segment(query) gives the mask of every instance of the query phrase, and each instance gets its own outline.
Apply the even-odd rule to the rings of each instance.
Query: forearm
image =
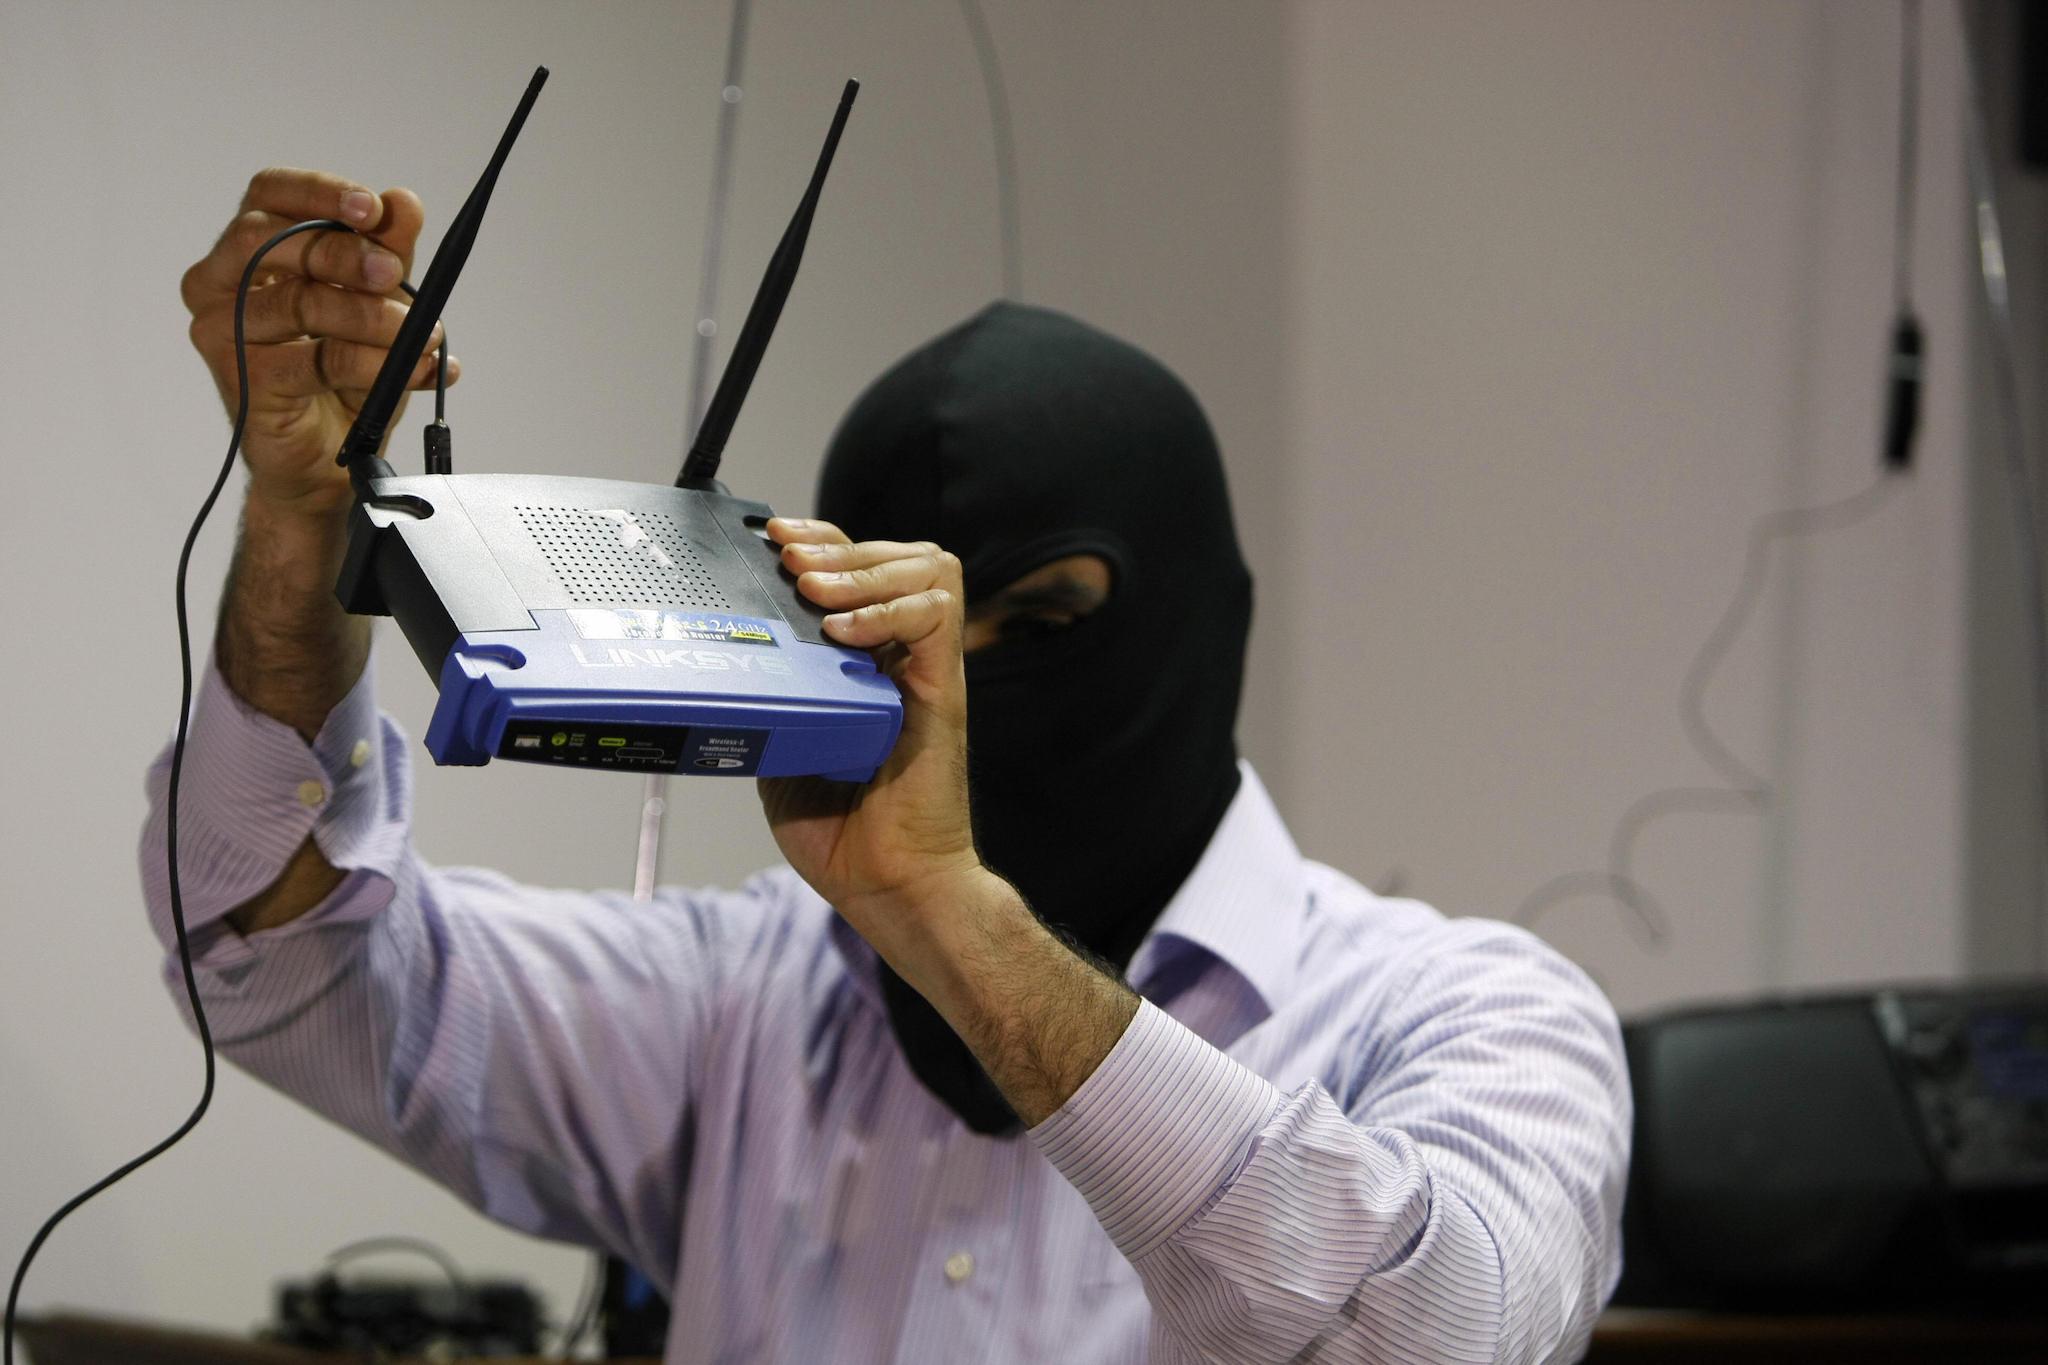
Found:
[[[1474,921],[1444,928],[1387,991],[1385,1010],[1361,1001],[1351,1026],[1376,1042],[1361,1055],[1335,1057],[1309,1082],[1295,1070],[1278,1085],[1148,1003],[1084,1086],[1029,1137],[1082,1194],[1146,1285],[1160,1328],[1196,1359],[1240,1361],[1531,1362],[1575,1358],[1614,1279],[1629,1122],[1624,1063],[1612,1013],[1583,976],[1524,934]],[[1320,999],[1348,999],[1340,976]]]
[[[343,612],[332,592],[345,544],[345,522],[331,513],[306,513],[251,495],[245,507],[241,534],[227,583],[216,638],[216,662],[223,679],[242,702],[294,728],[309,744],[332,710],[361,676],[370,646],[369,622]],[[228,914],[228,922],[245,934],[287,923],[331,895],[342,877],[308,836],[275,882]]]
[[[1035,1125],[1058,1109],[1096,1069],[1125,1032],[1138,1007],[1138,997],[1111,974],[1057,939],[1006,881],[986,871],[966,877],[950,877],[875,919],[896,926],[897,933],[877,934],[879,948],[903,978],[928,999],[965,1042],[1027,1126]]]
[[[252,495],[245,506],[241,534],[226,587],[216,643],[216,659],[223,677],[243,702],[293,727],[310,742],[329,713],[360,677],[371,645],[369,621],[344,612],[332,593],[346,544],[346,522],[331,512],[306,512]]]
[[[407,853],[388,882],[382,874],[353,878],[323,911],[320,930],[264,937],[229,949],[233,990],[219,991],[213,971],[201,977],[224,1056],[240,1068],[393,1155],[489,1217],[533,1236],[608,1249],[667,1281],[673,1272],[674,1225],[690,1148],[673,1144],[691,1128],[716,992],[732,955],[712,956],[700,927],[716,904],[667,893],[656,906],[633,905],[626,897],[517,885],[496,877],[430,868]],[[747,903],[734,918],[748,928],[773,915],[769,907]],[[577,1007],[590,994],[604,998],[603,1010]]]
[[[410,743],[377,709],[368,673],[330,712],[312,742],[231,694],[218,670],[209,667],[197,690],[179,800],[180,895],[197,982],[221,1055],[423,1170],[496,1217],[539,1235],[605,1243],[656,1272],[671,1234],[653,1215],[676,1202],[651,1190],[640,1164],[684,1122],[727,980],[744,970],[752,982],[791,912],[792,898],[771,888],[721,897],[665,895],[652,912],[617,895],[542,890],[479,871],[433,869],[412,850]],[[185,1000],[170,904],[167,751],[149,771],[150,814],[138,847],[146,906],[165,955],[165,984]],[[307,912],[278,932],[248,933],[247,915],[283,905]],[[330,893],[301,879],[310,859],[336,886]],[[648,1107],[619,1099],[649,1093],[673,1102]],[[584,1126],[591,1114],[606,1115],[602,1134]],[[679,1158],[661,1172],[679,1179],[687,1164]],[[563,1007],[602,999],[605,1009]]]
[[[1434,1209],[1420,1152],[1399,1135],[1360,1131],[1314,1086],[1290,1098],[1152,1007],[1139,1018],[1140,1000],[1114,977],[1057,939],[1002,879],[947,877],[882,914],[864,914],[871,942],[959,1033],[1050,1159],[1091,1203],[1114,1242],[1145,1278],[1163,1330],[1199,1359],[1358,1361],[1381,1356],[1412,1362],[1491,1359],[1500,1323],[1496,1247],[1472,1209],[1447,1193]],[[1426,1226],[1437,1231],[1422,1254],[1415,1251]],[[1216,1313],[1217,1302],[1244,1305],[1242,1311]]]

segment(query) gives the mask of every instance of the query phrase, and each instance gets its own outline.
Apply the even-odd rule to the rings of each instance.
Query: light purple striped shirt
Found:
[[[182,804],[185,895],[210,1016],[228,1058],[521,1230],[607,1249],[642,1267],[672,1298],[671,1362],[1527,1361],[1576,1357],[1616,1276],[1630,1111],[1613,1012],[1584,974],[1523,931],[1378,896],[1300,855],[1250,768],[1221,828],[1129,970],[1147,1002],[1099,1069],[1058,1113],[1015,1141],[975,1137],[919,1086],[892,1042],[871,952],[789,868],[765,871],[738,891],[669,889],[644,906],[622,894],[529,888],[487,871],[429,867],[411,848],[409,746],[361,682],[309,747],[290,729],[241,705],[209,667],[195,715]],[[308,833],[347,880],[325,904],[290,925],[242,938],[221,917],[271,882]],[[153,767],[141,865],[155,928],[170,941],[163,849],[167,755]]]

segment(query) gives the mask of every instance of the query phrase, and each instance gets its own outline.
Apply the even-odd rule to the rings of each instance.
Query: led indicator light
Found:
[[[598,743],[601,747],[614,748],[622,748],[628,743],[626,737],[610,736],[599,737]]]
[[[566,733],[558,731],[553,734],[551,742],[555,747],[560,747],[566,744],[568,737]]]

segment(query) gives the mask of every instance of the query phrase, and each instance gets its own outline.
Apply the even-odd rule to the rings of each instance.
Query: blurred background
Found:
[[[1915,466],[1858,518],[1770,543],[1747,615],[1697,669],[1737,597],[1759,517],[1851,497],[1878,480],[1900,165],[1902,7],[1873,1],[981,0],[1008,96],[1024,299],[1074,312],[1151,350],[1189,381],[1218,427],[1259,600],[1241,740],[1310,856],[1453,913],[1523,918],[1599,978],[1622,1011],[1849,984],[1980,979],[2048,969],[2030,634],[1965,174],[1971,96],[1961,9],[1931,0],[1921,13],[1911,284],[1929,351]],[[536,62],[553,70],[446,317],[465,379],[449,396],[459,467],[667,480],[679,461],[730,6],[724,0],[320,5],[13,0],[0,9],[0,387],[12,491],[0,504],[8,740],[0,802],[0,1245],[7,1263],[60,1199],[169,1131],[196,1095],[200,1057],[163,991],[133,867],[145,765],[173,729],[178,677],[170,586],[179,543],[228,435],[176,292],[263,165],[305,165],[422,193],[436,240]],[[800,512],[831,427],[867,379],[1004,290],[995,131],[972,31],[956,0],[755,0],[720,291],[729,336],[802,185],[843,78],[865,82],[793,296],[727,458],[734,490]],[[529,1278],[565,1311],[587,1259],[510,1233],[232,1071],[197,1136],[68,1223],[41,1256],[23,1301],[245,1328],[267,1314],[271,1282],[355,1237],[427,1235],[476,1268]],[[531,768],[435,769],[415,750],[425,853],[563,885],[630,884],[639,785]],[[2041,431],[2046,192],[2012,152],[2013,6],[1971,6],[2003,194],[2026,420]],[[672,788],[664,876],[727,883],[774,859],[750,789],[707,781]],[[1762,786],[1641,824],[1632,843],[1633,905],[1605,893],[1610,841],[1631,804],[1662,789],[1726,786],[1681,710],[1689,669],[1710,731]],[[432,706],[428,679],[394,635],[377,660],[383,704],[416,736]],[[225,501],[193,566],[195,637],[206,640],[234,525]],[[415,403],[391,449],[412,470],[424,405]]]

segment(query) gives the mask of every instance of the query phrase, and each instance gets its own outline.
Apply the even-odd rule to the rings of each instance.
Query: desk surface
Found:
[[[19,1321],[20,1336],[30,1365],[332,1365],[346,1357],[202,1331],[78,1315],[58,1314]],[[498,1360],[492,1365],[571,1365],[553,1358],[524,1360]],[[657,1359],[615,1362],[611,1365],[662,1365]],[[398,1359],[390,1365],[426,1365]]]
[[[2048,1359],[2048,1319],[2016,1320],[1881,1316],[1749,1316],[1656,1310],[1614,1309],[1601,1316],[1587,1359],[1590,1365],[1686,1365],[1742,1360],[1747,1365],[1797,1362],[1801,1365],[1921,1365],[1934,1361],[1957,1365],[2039,1365]]]
[[[1610,1311],[1600,1319],[1587,1360],[1592,1365],[1714,1365],[1738,1359],[1746,1365],[1851,1365],[1927,1365],[2039,1365],[2048,1359],[2048,1318],[2029,1321],[1981,1321],[1911,1317],[1757,1317],[1627,1309]],[[72,1315],[22,1320],[21,1333],[31,1365],[333,1365],[334,1356],[210,1333]],[[498,1365],[562,1365],[539,1360]],[[618,1365],[661,1365],[652,1359]]]

